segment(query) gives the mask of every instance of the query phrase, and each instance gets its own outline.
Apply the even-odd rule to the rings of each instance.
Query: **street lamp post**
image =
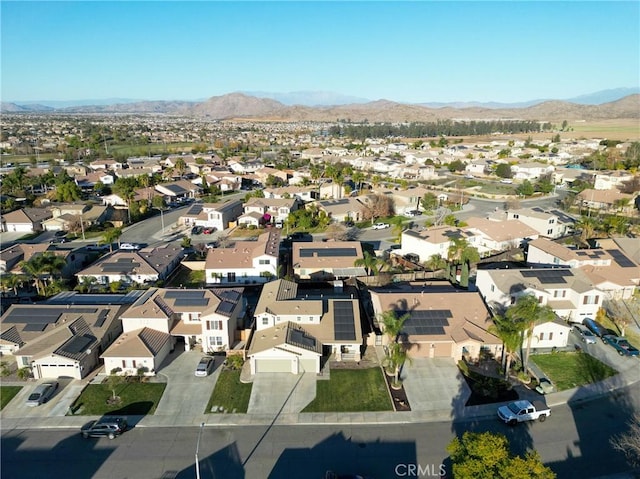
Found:
[[[164,208],[160,208],[161,216],[162,234],[164,234],[165,230],[164,220],[163,215]]]
[[[202,434],[205,423],[203,421],[200,426],[200,430],[198,436],[198,437],[195,454],[195,461],[196,479],[200,479],[199,457],[199,447]]]

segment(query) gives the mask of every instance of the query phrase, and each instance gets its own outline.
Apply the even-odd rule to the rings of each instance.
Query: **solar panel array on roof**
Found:
[[[200,214],[203,210],[203,205],[199,203],[196,203],[191,206],[187,212],[187,215],[196,215]]]
[[[347,248],[300,248],[300,257],[306,258],[309,257],[353,257],[357,256],[356,248],[351,247]]]
[[[222,314],[226,316],[229,316],[232,312],[236,304],[228,301],[221,301],[216,310],[216,313]]]
[[[558,217],[560,223],[568,224],[576,222],[573,218],[569,216],[565,213],[559,210],[552,210],[551,213],[557,217]]]
[[[591,259],[597,259],[601,257],[601,256],[605,254],[604,251],[600,250],[580,250],[575,252],[577,256],[587,257]]]
[[[34,332],[44,331],[49,323],[28,323],[23,327],[23,331],[27,331]]]
[[[124,272],[131,271],[135,268],[140,266],[140,262],[134,262],[132,258],[119,258],[117,261],[105,263],[101,265],[102,272]]]
[[[288,333],[288,341],[290,344],[298,346],[312,351],[316,349],[316,340],[313,336],[307,335],[304,331],[299,329],[291,328]]]
[[[174,306],[179,307],[206,307],[209,302],[209,298],[178,298],[173,302]]]
[[[525,277],[530,278],[534,277],[543,284],[566,283],[565,277],[572,277],[573,273],[567,269],[548,269],[546,270],[531,270],[521,271],[522,276]]]
[[[606,250],[612,257],[617,264],[623,268],[634,267],[637,265],[632,261],[625,255],[619,250],[615,249],[609,249],[611,250]]]
[[[409,335],[441,335],[445,334],[445,327],[449,325],[449,318],[453,318],[450,310],[417,310],[409,312],[409,317],[405,322],[403,326],[403,332]],[[399,318],[408,312],[398,312]]]
[[[97,308],[59,307],[36,308],[32,307],[23,308],[19,307],[14,307],[5,318],[3,322],[10,323],[21,323],[42,324],[55,323],[64,312],[83,314],[93,314],[97,312]]]
[[[186,191],[185,189],[177,185],[173,184],[166,184],[161,186],[176,194],[185,193]]]
[[[60,347],[60,351],[66,352],[70,354],[77,354],[85,351],[95,340],[94,338],[87,336],[75,336],[61,348]]]
[[[164,298],[169,299],[202,298],[204,298],[205,292],[204,290],[169,290],[164,293]]]
[[[94,324],[94,327],[102,327],[107,318],[108,314],[108,310],[101,310]]]
[[[233,302],[239,302],[237,301],[241,298],[241,294],[239,291],[231,289],[226,289],[222,290],[217,290],[216,293],[217,296],[222,299]]]
[[[541,208],[539,207],[535,207],[531,209],[533,210],[531,211],[534,211],[542,213],[545,211]]]
[[[355,322],[353,309],[353,305],[351,301],[334,301],[333,304],[334,326],[334,336],[335,340],[344,341],[353,341],[356,339]]]

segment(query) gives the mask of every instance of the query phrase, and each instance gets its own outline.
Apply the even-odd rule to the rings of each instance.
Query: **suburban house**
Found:
[[[288,178],[288,174],[284,171],[269,167],[264,166],[254,172],[254,176],[255,180],[262,184],[266,186],[268,182],[269,177],[273,177],[279,179],[283,184],[287,184]]]
[[[477,287],[485,301],[494,311],[501,311],[515,303],[518,297],[528,294],[533,294],[542,305],[549,305],[558,316],[569,322],[580,322],[586,317],[594,318],[605,298],[605,294],[594,285],[580,268],[539,268],[537,269],[524,269],[478,270],[476,280]]]
[[[156,190],[163,195],[170,201],[174,201],[180,198],[196,198],[202,191],[201,187],[187,180],[180,180],[172,182],[159,184],[155,186]]]
[[[577,199],[582,202],[583,207],[606,210],[607,211],[614,211],[631,212],[634,207],[632,202],[639,192],[634,195],[623,193],[615,189],[600,190],[596,189],[586,189],[577,194]]]
[[[242,300],[243,288],[194,290],[153,288],[144,292],[121,317],[123,333],[101,356],[105,362],[105,369],[109,371],[115,368],[121,368],[123,373],[134,374],[139,367],[148,367],[148,373],[154,374],[167,356],[179,342],[186,351],[201,347],[203,352],[210,353],[230,349],[236,342],[236,332],[239,327],[239,318],[243,307]]]
[[[557,317],[552,320],[536,324],[532,330],[531,345],[532,353],[537,349],[546,349],[563,348],[567,346],[570,337],[571,325]],[[525,344],[528,342],[528,335],[526,335]]]
[[[289,214],[297,210],[300,205],[300,201],[296,198],[283,199],[267,198],[254,198],[249,199],[244,205],[244,214],[238,218],[238,223],[248,225],[258,226],[266,224],[277,224],[282,225],[287,218]]]
[[[256,159],[244,161],[238,157],[238,159],[227,159],[227,165],[234,173],[243,174],[247,174],[254,173],[260,169],[264,166],[261,160]]]
[[[60,273],[65,278],[70,278],[87,264],[91,255],[85,249],[72,246],[72,243],[60,244],[38,243],[17,243],[1,251],[0,252],[0,273],[11,273],[22,274],[23,272],[20,267],[20,261],[28,261],[35,256],[45,253],[51,253],[64,259],[66,263]]]
[[[184,255],[181,246],[175,242],[156,247],[147,247],[137,251],[126,251],[120,250],[106,255],[90,266],[77,273],[78,282],[82,282],[86,278],[93,277],[99,285],[108,285],[113,282],[120,282],[128,286],[134,283],[145,285],[167,279],[175,270],[180,263]]]
[[[555,169],[554,165],[532,162],[527,163],[521,163],[514,165],[512,165],[511,170],[513,174],[513,178],[519,180],[536,180],[545,175],[552,175]]]
[[[640,284],[640,265],[627,256],[612,239],[604,240],[599,240],[599,247],[591,249],[575,249],[541,238],[528,243],[526,262],[535,267],[554,267],[563,266],[581,269],[595,286],[610,298],[615,299],[630,299]]]
[[[466,229],[444,225],[435,227],[427,228],[422,231],[408,230],[403,231],[401,237],[401,249],[395,251],[396,254],[401,255],[411,253],[419,256],[419,262],[426,262],[434,255],[439,255],[443,258],[447,258],[449,249],[454,239],[465,239],[471,247],[476,247],[480,244],[481,236],[478,234]]]
[[[207,284],[234,284],[263,283],[278,276],[280,233],[280,229],[273,229],[261,234],[256,241],[237,241],[230,247],[209,249],[205,263],[205,278]]]
[[[20,232],[29,233],[38,232],[43,230],[43,222],[52,217],[52,211],[48,208],[23,208],[3,214],[1,221],[1,230],[5,232]]]
[[[476,247],[481,256],[488,256],[519,247],[528,240],[537,238],[539,234],[535,229],[531,228],[524,223],[516,219],[509,221],[496,221],[491,219],[472,217],[467,220],[468,225],[464,228],[467,232],[471,232],[477,240],[469,245]]]
[[[481,158],[468,163],[465,167],[465,173],[475,176],[484,176],[490,173],[495,161]]]
[[[360,361],[363,340],[360,316],[359,300],[351,298],[351,294],[328,290],[300,290],[297,283],[282,279],[267,283],[263,288],[254,313],[256,329],[252,336],[248,353],[252,374],[264,372],[286,372],[296,374],[303,372],[320,373],[320,357],[333,355],[337,361]]]
[[[507,220],[518,220],[536,231],[541,236],[549,238],[559,238],[568,235],[573,229],[574,220],[563,212],[558,210],[545,210],[539,207],[530,208],[510,209],[504,213]]]
[[[121,170],[124,166],[124,164],[115,160],[111,159],[100,159],[94,161],[89,164],[89,167],[94,170],[113,170],[111,171]]]
[[[79,229],[101,224],[105,221],[108,215],[108,207],[103,205],[73,204],[65,204],[61,205],[51,206],[52,218],[43,221],[43,228],[48,231],[64,231],[78,226]]]
[[[490,313],[478,293],[455,291],[429,291],[428,287],[420,290],[412,289],[407,291],[389,290],[382,288],[371,289],[371,300],[375,316],[380,317],[385,311],[394,311],[398,317],[408,315],[401,334],[402,340],[406,342],[407,352],[410,357],[437,358],[451,358],[456,361],[463,359],[475,360],[479,358],[481,352],[485,351],[497,357],[502,357],[502,341],[488,331],[493,324]]]
[[[241,202],[237,200],[232,200],[222,203],[196,203],[191,205],[183,216],[180,217],[179,223],[189,226],[200,226],[214,228],[219,231],[229,228],[231,223],[235,222],[242,213],[243,207]]]
[[[12,305],[0,319],[0,351],[13,354],[16,359],[18,367],[29,367],[35,379],[65,377],[81,379],[88,375],[98,364],[99,355],[123,331],[119,316],[125,306],[118,304],[29,304]]]
[[[309,279],[319,281],[334,280],[367,275],[366,269],[362,266],[355,266],[355,261],[363,259],[362,247],[360,241],[333,241],[329,242],[292,242],[292,265],[294,276],[299,279]]]
[[[324,211],[327,215],[335,221],[344,222],[349,220],[357,222],[361,221],[363,204],[358,198],[349,197],[347,198],[315,201],[315,203],[320,211]]]
[[[615,171],[599,172],[595,174],[594,189],[599,190],[611,190],[617,188],[630,181],[634,178],[633,174],[625,170],[613,170]]]
[[[307,202],[312,201],[317,198],[317,186],[311,186],[304,187],[300,186],[283,186],[285,187],[273,188],[265,188],[263,191],[265,199],[270,198],[282,199],[289,198],[297,198],[303,202]]]

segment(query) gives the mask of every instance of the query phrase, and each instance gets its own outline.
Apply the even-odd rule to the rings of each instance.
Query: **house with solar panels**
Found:
[[[635,291],[640,284],[640,266],[620,248],[614,239],[598,240],[598,248],[584,249],[571,248],[542,238],[529,242],[527,250],[527,264],[537,267],[554,267],[563,266],[573,268],[580,268],[594,285],[606,295],[607,299],[629,299],[633,297]]]
[[[86,377],[99,363],[99,355],[121,334],[122,326],[119,317],[131,301],[133,296],[113,295],[108,301],[95,295],[86,295],[92,298],[90,301],[77,303],[70,301],[48,304],[23,304],[13,305],[0,317],[0,351],[14,355],[19,368],[29,367],[35,379],[46,378],[69,377],[80,379]]]
[[[231,223],[235,222],[242,213],[243,209],[242,202],[234,200],[221,203],[193,203],[179,219],[178,223],[183,224],[188,227],[199,226],[213,228],[218,231],[224,230],[230,227]]]
[[[187,180],[180,180],[172,182],[155,185],[155,189],[167,199],[167,202],[177,201],[178,199],[195,198],[201,193],[202,189],[201,187]]]
[[[581,268],[533,268],[524,269],[478,270],[476,280],[477,287],[487,304],[496,312],[502,311],[514,304],[519,296],[530,294],[535,296],[541,305],[548,305],[555,311],[556,315],[568,322],[580,322],[587,317],[594,318],[606,297],[605,293],[596,287]]]
[[[169,243],[158,247],[149,247],[136,251],[117,251],[106,255],[93,264],[77,273],[78,282],[82,282],[85,278],[92,277],[96,279],[97,284],[107,285],[113,282],[120,282],[127,285],[135,283],[140,284],[151,284],[160,280],[164,280],[172,274],[180,263],[184,255],[181,246],[176,243]]]
[[[338,361],[360,361],[363,339],[359,303],[351,294],[340,291],[331,291],[299,290],[297,283],[282,279],[267,283],[263,288],[254,313],[256,328],[251,337],[248,355],[252,374],[264,372],[284,372],[296,374],[304,372],[320,372],[321,357],[330,357]]]
[[[408,315],[399,339],[404,341],[408,355],[413,358],[450,358],[456,361],[463,359],[476,360],[483,351],[500,358],[502,353],[502,341],[488,331],[493,323],[490,312],[477,293],[457,291],[447,292],[426,289],[403,291],[374,288],[370,292],[375,317],[379,317],[384,311],[395,311],[398,317]]]
[[[292,242],[292,264],[294,276],[299,279],[310,279],[320,281],[343,279],[360,276],[367,276],[367,270],[362,266],[354,266],[355,261],[362,259],[363,255],[362,247],[359,241],[335,241],[330,242]]]

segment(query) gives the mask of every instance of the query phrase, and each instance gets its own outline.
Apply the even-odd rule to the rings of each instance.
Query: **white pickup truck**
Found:
[[[545,421],[547,416],[549,416],[551,412],[549,408],[541,401],[536,401],[532,402],[525,400],[520,400],[509,403],[505,406],[498,407],[498,417],[507,424],[514,425],[520,422],[539,420],[541,422]]]

